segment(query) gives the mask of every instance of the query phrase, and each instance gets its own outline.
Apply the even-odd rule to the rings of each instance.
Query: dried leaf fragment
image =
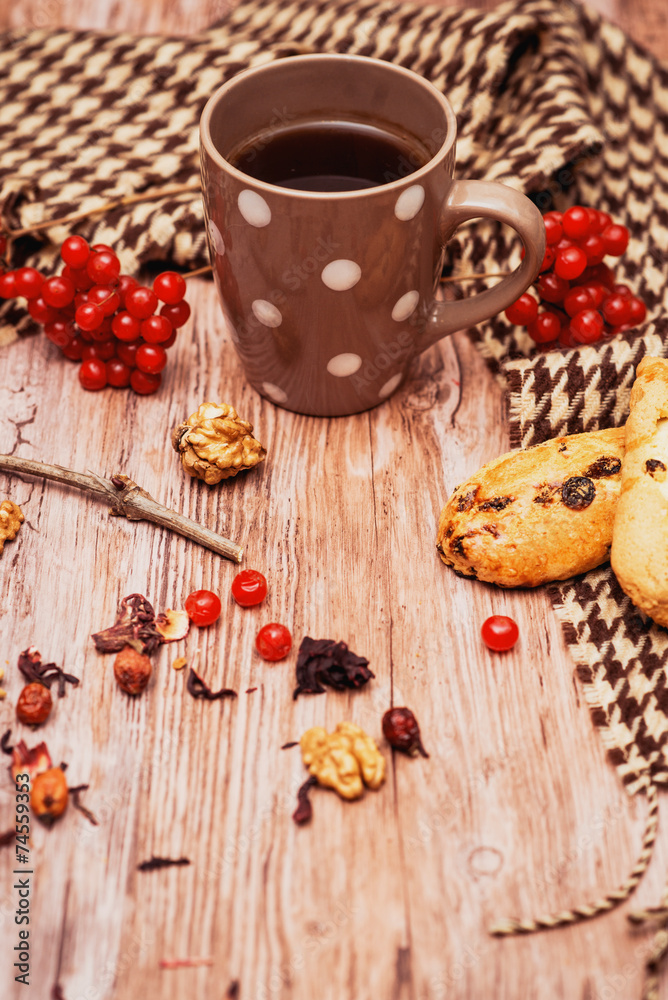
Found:
[[[190,620],[185,609],[176,610],[168,609],[166,611],[157,615],[155,621],[155,626],[157,630],[162,638],[162,642],[168,642],[177,641],[186,637],[189,631],[190,625]]]
[[[363,794],[364,786],[376,789],[383,783],[385,776],[385,761],[374,740],[365,733],[361,727],[349,722],[341,722],[330,735],[323,727],[313,727],[305,732],[300,739],[303,763],[322,786],[334,788],[344,799],[357,799]]]
[[[0,556],[3,550],[5,541],[13,540],[16,536],[21,525],[24,521],[24,516],[20,506],[9,500],[3,500],[0,504]]]
[[[35,778],[40,774],[52,769],[52,761],[46,743],[42,742],[34,747],[29,749],[22,739],[13,747],[11,769],[12,777],[15,783],[17,774],[27,772],[30,776],[30,782],[34,783]]]
[[[222,403],[204,402],[186,421],[175,428],[172,433],[172,445],[179,454],[184,469],[190,476],[201,479],[209,485],[213,485],[240,472],[254,467],[266,458],[266,449],[252,436],[253,426],[248,422],[240,419],[233,406]]]

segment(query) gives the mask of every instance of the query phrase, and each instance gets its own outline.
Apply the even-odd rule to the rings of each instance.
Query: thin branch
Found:
[[[188,192],[202,190],[199,181],[195,183],[166,185],[160,188],[155,188],[145,193],[127,196],[119,199],[111,200],[93,209],[71,213],[62,217],[42,222],[20,229],[8,230],[5,235],[11,240],[60,225],[69,224],[86,219],[94,215],[106,213],[116,208]]]
[[[0,471],[32,475],[71,486],[106,502],[111,502],[111,515],[126,516],[129,520],[147,520],[173,531],[237,563],[242,561],[243,547],[202,526],[181,514],[161,505],[135,483],[123,474],[115,474],[109,480],[92,473],[81,473],[58,466],[15,457],[10,455],[0,455]]]

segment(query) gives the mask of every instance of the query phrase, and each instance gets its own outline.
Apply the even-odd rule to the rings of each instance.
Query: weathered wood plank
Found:
[[[47,998],[58,980],[67,1000],[219,999],[237,979],[242,1000],[442,1000],[639,996],[646,937],[627,930],[625,908],[590,925],[513,941],[492,941],[485,928],[499,916],[536,914],[589,899],[623,880],[640,845],[645,807],[624,793],[588,717],[545,592],[504,592],[456,578],[441,566],[434,549],[436,517],[449,490],[481,464],[508,447],[502,392],[467,339],[460,334],[424,355],[405,389],[369,415],[327,421],[295,416],[263,402],[245,383],[209,282],[192,284],[193,319],[178,338],[162,393],[144,400],[122,393],[83,394],[74,370],[43,337],[12,344],[0,353],[0,450],[104,474],[122,468],[160,501],[247,545],[244,565],[266,571],[271,589],[266,604],[246,612],[227,599],[235,566],[152,525],[109,518],[98,503],[58,486],[0,475],[0,492],[23,505],[27,521],[0,561],[0,665],[5,665],[8,699],[0,704],[0,726],[33,743],[44,736],[55,761],[67,760],[70,784],[91,783],[84,800],[101,822],[96,828],[72,809],[50,832],[34,826],[33,995]],[[380,739],[380,717],[390,702],[410,704],[421,722],[430,760],[389,759],[388,785],[351,806],[316,789],[313,823],[299,830],[290,818],[304,773],[298,749],[278,749],[310,726],[352,718]],[[180,606],[187,592],[203,585],[225,596],[221,622],[159,652],[149,692],[134,703],[115,688],[109,659],[97,655],[87,636],[113,620],[119,597],[138,589],[159,607]],[[184,477],[168,441],[170,428],[207,398],[233,402],[269,450],[266,464],[213,490]],[[363,692],[291,699],[295,657],[270,667],[251,650],[259,623],[284,620],[296,636],[343,638],[370,660],[377,677]],[[199,29],[222,13],[215,3],[63,3],[3,8],[1,25],[62,24],[177,33]],[[29,644],[83,678],[37,735],[13,723],[18,653]],[[520,623],[521,643],[507,655],[491,656],[478,641],[479,623],[492,612],[508,612]],[[240,692],[237,701],[195,702],[170,662],[184,651],[212,687],[230,686]],[[0,851],[0,912],[4,963],[14,943],[10,852]],[[645,0],[631,11],[617,3],[609,13],[639,35],[664,12]],[[654,905],[661,894],[668,858],[664,837],[636,903]],[[212,967],[161,972],[161,957],[211,956]],[[191,859],[191,866],[143,873],[136,866],[153,854]],[[0,832],[10,824],[13,799],[9,782],[0,782]],[[668,37],[664,22],[654,41],[657,51]],[[6,991],[10,1000],[24,996],[15,984]]]

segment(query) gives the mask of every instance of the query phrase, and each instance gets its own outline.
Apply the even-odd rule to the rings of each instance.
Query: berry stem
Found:
[[[237,563],[241,562],[243,549],[240,545],[200,525],[181,514],[166,507],[156,501],[145,491],[123,474],[114,474],[111,479],[105,479],[93,473],[81,473],[58,466],[0,454],[0,471],[41,477],[47,480],[64,483],[102,500],[111,501],[111,515],[126,516],[129,520],[147,520],[173,531]]]
[[[93,209],[81,211],[23,228],[6,231],[8,242],[19,237],[48,229],[60,225],[69,224],[86,219],[94,215],[103,214],[116,208],[183,193],[199,191],[201,187],[200,182],[195,183],[166,185],[160,188],[155,188],[150,191],[109,201]]]
[[[457,282],[474,280],[488,278],[502,278],[507,277],[510,272],[486,272],[484,273],[476,273],[468,275],[461,275],[442,278],[440,279],[441,283]]]
[[[197,269],[187,272],[183,272],[181,276],[184,278],[196,277],[212,272],[212,265],[206,265]]]

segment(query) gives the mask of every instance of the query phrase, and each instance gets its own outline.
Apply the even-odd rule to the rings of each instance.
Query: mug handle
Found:
[[[501,183],[475,180],[455,180],[443,205],[444,228],[442,236],[445,243],[459,226],[472,219],[489,218],[510,225],[521,237],[526,253],[519,266],[496,286],[464,300],[435,303],[427,319],[427,326],[418,346],[419,351],[426,349],[444,336],[475,325],[501,312],[524,293],[537,275],[544,257],[546,244],[544,223],[540,211],[525,195]]]

